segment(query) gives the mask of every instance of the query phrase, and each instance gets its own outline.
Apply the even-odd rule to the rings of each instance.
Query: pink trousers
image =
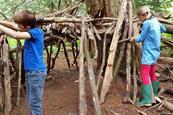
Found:
[[[142,69],[141,67],[142,71],[141,69],[142,77],[142,81],[143,85],[147,85],[151,83],[151,81],[152,81],[156,82],[157,80],[156,74],[155,73],[156,69],[156,65],[155,64],[153,65],[148,65],[142,64]]]

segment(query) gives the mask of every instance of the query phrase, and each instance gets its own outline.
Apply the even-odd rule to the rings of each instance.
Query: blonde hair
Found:
[[[149,7],[147,6],[143,6],[139,8],[137,12],[138,17],[140,15],[149,14],[151,12]]]

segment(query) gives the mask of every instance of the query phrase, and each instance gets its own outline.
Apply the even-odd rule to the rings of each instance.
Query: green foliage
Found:
[[[173,57],[173,52],[172,48],[169,47],[163,43],[161,45],[161,56],[166,57]],[[172,34],[164,33],[163,32],[162,36],[171,40],[173,39],[173,35]]]
[[[9,19],[17,12],[21,10],[25,9],[32,10],[30,11],[37,13],[35,14],[45,15],[51,12],[55,9],[57,10],[61,10],[68,7],[69,6],[73,5],[79,2],[81,0],[0,0],[1,7],[0,10],[0,19]],[[171,8],[171,4],[173,1],[173,0],[134,0],[134,3],[137,9],[140,6],[144,5],[148,5],[152,8],[150,9],[157,11],[155,12],[160,12],[167,11],[169,7],[170,8]],[[82,15],[86,13],[86,8],[85,4],[84,4],[80,6],[78,10],[77,15]]]
[[[169,7],[170,9],[172,6],[172,4],[173,0],[134,0],[135,5],[137,8],[141,6],[146,5],[150,6],[151,9],[157,12],[167,12]]]
[[[0,17],[1,21],[3,19],[9,19],[17,12],[24,9],[30,10],[36,14],[45,15],[51,12],[55,9],[57,10],[61,10],[71,5],[77,4],[76,3],[80,0],[0,0],[1,7],[0,10]]]
[[[7,38],[10,48],[14,48],[17,47],[17,40],[8,36]],[[20,40],[22,44],[23,46],[24,44],[24,40]]]

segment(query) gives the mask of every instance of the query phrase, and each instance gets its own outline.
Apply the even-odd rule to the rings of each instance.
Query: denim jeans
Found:
[[[26,85],[26,90],[27,98],[31,115],[41,115],[43,114],[42,107],[42,100],[44,87],[46,76],[46,72],[44,72],[40,70],[36,71],[25,71]]]

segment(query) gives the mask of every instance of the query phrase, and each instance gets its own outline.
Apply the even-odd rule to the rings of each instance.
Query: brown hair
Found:
[[[16,23],[21,24],[25,27],[30,26],[32,28],[34,28],[36,25],[36,19],[33,13],[27,10],[24,10],[16,14],[13,18]]]

